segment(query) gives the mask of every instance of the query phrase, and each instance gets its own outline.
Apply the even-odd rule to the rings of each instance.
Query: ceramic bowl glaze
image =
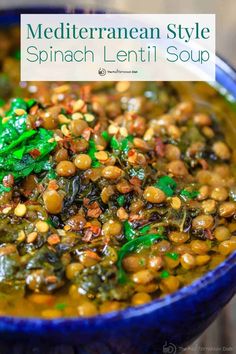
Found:
[[[0,317],[0,354],[25,354],[29,353],[56,354],[141,354],[176,353],[178,349],[190,343],[205,330],[236,292],[236,252],[216,268],[194,282],[175,293],[142,306],[97,316],[92,318],[57,319],[49,320],[33,318],[29,319],[25,318]],[[222,60],[218,58],[216,72],[217,82],[223,87],[236,99],[236,72]],[[21,11],[7,10],[0,12],[0,24],[8,25],[18,21],[20,12],[45,13],[53,10],[46,8],[38,10],[34,9]],[[65,12],[64,8],[54,8],[53,12]],[[77,12],[83,12],[80,8]]]

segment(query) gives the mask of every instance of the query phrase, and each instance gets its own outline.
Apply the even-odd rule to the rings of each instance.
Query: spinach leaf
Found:
[[[63,268],[59,255],[54,251],[49,249],[47,246],[43,246],[43,247],[35,252],[31,257],[29,261],[26,266],[27,271],[28,270],[39,269],[50,269],[54,271],[59,270]]]
[[[180,196],[185,197],[189,199],[194,199],[199,195],[199,191],[193,190],[194,191],[189,191],[185,189],[184,189],[180,191]]]
[[[92,161],[92,165],[90,166],[95,167],[99,167],[101,164],[97,159],[95,156],[96,151],[97,153],[96,142],[95,144],[94,140],[89,140],[89,144],[88,155],[91,157]]]
[[[4,155],[7,152],[11,150],[16,146],[20,144],[20,143],[25,141],[29,138],[37,133],[35,130],[30,130],[25,132],[20,136],[20,137],[8,145],[4,148],[0,150],[0,155]]]
[[[166,196],[171,197],[175,192],[177,185],[177,183],[171,177],[167,176],[162,176],[158,181],[158,182],[154,184],[154,186],[162,190],[166,195]]]
[[[132,226],[132,224],[128,221],[126,220],[124,223],[124,234],[127,240],[131,240],[135,238],[136,236],[136,232]]]
[[[122,151],[126,153],[129,151],[130,147],[130,142],[131,144],[134,138],[132,135],[129,135],[123,139],[119,140],[118,140],[113,136],[110,141],[110,145],[113,150],[116,150],[122,152]]]
[[[26,120],[27,122],[27,113],[20,116],[15,114],[15,109],[20,108],[26,111],[35,104],[35,100],[31,100],[27,102],[20,98],[12,101],[11,108],[7,114],[8,120],[3,122],[1,119],[0,121],[0,182],[1,182],[6,175],[11,174],[16,181],[25,177],[32,173],[39,173],[43,171],[51,171],[52,167],[49,161],[49,154],[55,147],[57,143],[51,139],[53,136],[53,132],[42,128],[35,130],[28,130]],[[10,191],[0,183],[0,192],[1,193],[8,191]]]
[[[19,264],[17,261],[15,256],[7,255],[1,255],[0,258],[0,282],[1,282],[7,279],[12,279],[13,277],[17,272],[19,268]]]

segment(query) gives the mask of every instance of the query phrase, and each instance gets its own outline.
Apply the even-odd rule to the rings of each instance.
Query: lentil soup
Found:
[[[15,50],[18,44],[18,28],[12,28],[6,32],[0,32],[0,167],[0,315],[7,315],[51,318],[60,317],[90,316],[146,303],[154,299],[176,291],[215,267],[236,249],[236,198],[234,132],[232,123],[235,118],[233,107],[213,88],[204,83],[117,82],[73,83],[19,83],[19,51]]]

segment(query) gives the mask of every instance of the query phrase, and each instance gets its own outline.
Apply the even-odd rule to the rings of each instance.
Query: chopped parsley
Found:
[[[133,142],[133,138],[134,139],[132,135],[128,135],[127,137],[122,140],[121,141],[121,150],[125,152],[126,154],[129,151],[130,147],[130,142]]]
[[[10,187],[6,187],[2,184],[0,184],[0,195],[2,193],[11,191],[11,188]]]
[[[125,198],[124,195],[120,195],[117,199],[118,204],[121,208],[123,206],[125,202]]]
[[[178,260],[179,258],[179,254],[175,252],[168,252],[170,253],[166,253],[166,257],[167,256],[172,259],[174,260]]]
[[[102,137],[108,142],[109,142],[111,138],[110,137],[109,133],[107,131],[103,131],[101,134]]]
[[[120,150],[120,144],[118,140],[113,136],[111,139],[110,144],[112,149],[115,150]]]
[[[59,303],[55,305],[55,309],[63,311],[68,305],[65,303]]]
[[[161,278],[163,279],[168,278],[170,274],[167,270],[163,270],[160,275]]]
[[[199,191],[193,190],[194,191],[189,191],[185,189],[184,189],[180,191],[180,196],[190,199],[194,199],[199,195]]]
[[[111,138],[110,145],[112,149],[118,151],[127,153],[128,152],[130,148],[130,144],[133,140],[133,136],[131,135],[129,135],[123,139],[119,140],[117,140],[114,136]]]
[[[0,99],[0,107],[3,107],[5,105],[5,101],[1,98]]]
[[[13,54],[13,56],[16,60],[20,60],[21,58],[21,54],[20,50],[16,50]]]
[[[177,184],[174,179],[168,176],[163,176],[153,185],[156,187],[160,189],[164,192],[167,197],[169,197],[173,196],[177,187]]]
[[[98,151],[96,147],[96,144],[93,139],[89,140],[89,145],[88,154],[91,158],[92,159],[92,163],[91,166],[94,167],[99,167],[101,164],[97,159],[95,156],[95,153]]]

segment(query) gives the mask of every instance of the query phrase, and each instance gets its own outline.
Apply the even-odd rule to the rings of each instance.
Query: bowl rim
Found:
[[[16,326],[23,330],[21,325],[24,323],[30,326],[31,330],[35,328],[41,328],[45,325],[46,328],[49,324],[54,327],[62,326],[69,323],[81,328],[86,327],[96,327],[105,322],[111,322],[139,317],[150,313],[174,303],[180,301],[190,295],[196,295],[200,290],[213,283],[222,276],[227,276],[227,274],[232,268],[236,267],[236,251],[235,251],[216,267],[188,285],[171,294],[166,295],[160,298],[155,299],[148,303],[138,306],[133,306],[120,310],[98,315],[91,317],[67,317],[51,319],[45,319],[38,317],[21,317],[4,315],[0,317],[0,333],[2,328],[4,328],[4,324],[7,326],[12,325]],[[215,83],[218,84],[234,97],[236,100],[236,70],[224,59],[216,54],[216,79]],[[223,78],[223,81],[228,80],[226,84],[218,81],[222,81]],[[5,11],[0,10],[0,14]],[[220,78],[219,74],[223,75]]]

